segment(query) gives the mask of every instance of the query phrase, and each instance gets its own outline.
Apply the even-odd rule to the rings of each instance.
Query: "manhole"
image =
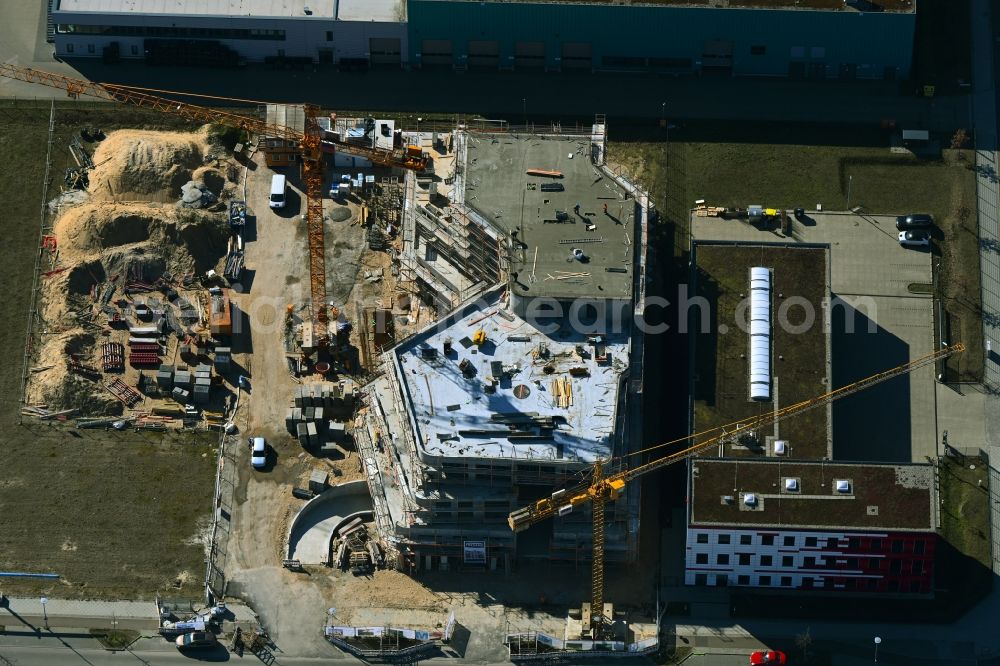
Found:
[[[520,399],[524,399],[530,395],[530,388],[523,384],[515,386],[513,390],[513,394],[516,398]]]

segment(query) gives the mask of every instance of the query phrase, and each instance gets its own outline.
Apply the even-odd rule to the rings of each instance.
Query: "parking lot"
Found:
[[[934,249],[915,249],[899,247],[894,217],[861,215],[849,213],[809,213],[803,221],[793,220],[790,235],[774,229],[762,229],[740,220],[693,216],[691,226],[692,239],[774,243],[817,243],[831,246],[831,288],[836,298],[830,311],[833,376],[833,389],[930,353],[934,347],[934,317],[931,290]],[[928,366],[835,403],[833,411],[834,458],[841,460],[898,461],[924,461],[926,456],[935,456],[938,439],[933,365]]]

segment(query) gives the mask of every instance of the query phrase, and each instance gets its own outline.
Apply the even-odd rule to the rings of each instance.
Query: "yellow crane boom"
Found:
[[[774,424],[782,420],[831,403],[836,400],[861,391],[898,376],[904,375],[965,350],[963,343],[957,343],[822,395],[776,410],[697,433],[648,448],[629,455],[643,454],[677,444],[690,443],[687,447],[631,468],[623,464],[620,459],[610,461],[615,469],[608,474],[605,461],[599,461],[594,464],[589,481],[554,493],[550,496],[509,514],[508,522],[513,532],[519,532],[550,517],[565,515],[588,503],[592,504],[593,535],[591,622],[592,635],[596,640],[601,638],[605,620],[603,613],[604,583],[604,556],[605,502],[617,499],[624,491],[628,483],[643,475],[694,456],[710,447]]]

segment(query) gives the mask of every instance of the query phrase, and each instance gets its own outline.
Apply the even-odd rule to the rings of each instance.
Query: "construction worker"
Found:
[[[580,213],[580,205],[578,202],[576,205],[575,203],[574,210],[575,214],[579,215]]]
[[[606,216],[608,213],[608,207],[606,203],[604,203],[603,206],[603,211]]]

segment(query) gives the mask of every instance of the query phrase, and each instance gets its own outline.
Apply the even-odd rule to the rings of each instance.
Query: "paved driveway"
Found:
[[[833,387],[839,387],[929,353],[934,349],[933,299],[927,294],[911,293],[910,285],[932,283],[932,252],[903,248],[898,243],[894,216],[872,216],[837,212],[809,214],[805,224],[794,220],[790,236],[760,229],[740,221],[692,217],[693,239],[780,243],[803,242],[825,244],[830,246],[832,293],[844,300],[831,308]],[[894,461],[924,461],[926,456],[935,456],[939,440],[935,396],[934,368],[929,366],[835,403],[833,411],[834,456],[837,460]]]

